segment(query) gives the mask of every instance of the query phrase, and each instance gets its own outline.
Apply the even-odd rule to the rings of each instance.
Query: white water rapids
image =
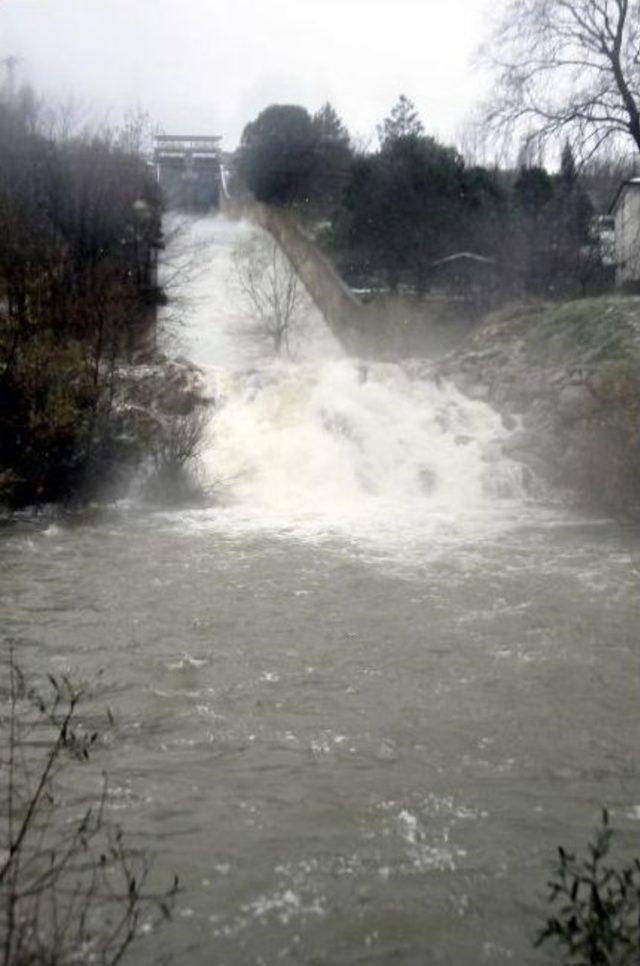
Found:
[[[309,303],[294,362],[257,356],[255,342],[245,336],[252,307],[243,300],[234,273],[233,250],[251,234],[249,226],[220,219],[183,219],[170,232],[169,264],[176,274],[185,355],[205,369],[215,402],[200,462],[201,481],[227,508],[216,516],[229,524],[291,529],[309,533],[334,532],[384,541],[464,532],[465,536],[505,519],[526,498],[521,465],[503,456],[501,445],[508,433],[499,415],[483,402],[464,397],[452,384],[413,377],[409,367],[388,363],[366,363],[345,357],[319,313]]]
[[[49,672],[90,684],[83,720],[105,736],[61,790],[72,815],[82,815],[109,778],[105,809],[153,862],[150,892],[181,876],[174,917],[162,930],[145,921],[131,963],[242,966],[426,966],[544,966],[555,959],[531,944],[548,913],[545,888],[559,844],[581,854],[605,804],[616,829],[614,851],[626,861],[640,852],[640,720],[638,716],[640,534],[625,521],[593,520],[557,506],[551,510],[526,496],[520,466],[502,455],[508,432],[497,413],[446,384],[418,377],[422,364],[363,363],[345,357],[313,309],[294,363],[261,358],[244,334],[248,317],[232,277],[231,252],[251,229],[219,219],[186,220],[181,234],[170,234],[163,270],[173,301],[164,320],[169,353],[182,353],[203,368],[212,399],[203,449],[195,469],[211,499],[167,506],[143,498],[92,507],[77,517],[24,521],[0,531],[0,598],[3,636],[12,641],[24,670],[38,682]]]

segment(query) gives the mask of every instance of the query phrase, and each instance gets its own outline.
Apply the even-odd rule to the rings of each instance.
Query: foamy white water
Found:
[[[109,777],[105,813],[123,826],[130,844],[148,851],[154,867],[148,890],[164,889],[178,872],[182,886],[171,925],[144,935],[132,954],[137,966],[173,961],[191,966],[330,963],[339,966],[392,963],[461,966],[549,963],[531,943],[549,913],[544,888],[559,843],[582,852],[605,804],[616,826],[616,855],[637,855],[640,809],[640,726],[637,711],[639,534],[627,522],[583,520],[558,510],[553,524],[523,498],[519,467],[501,456],[505,429],[494,411],[447,386],[413,379],[400,366],[368,365],[318,352],[298,364],[250,363],[225,332],[238,304],[220,287],[239,226],[206,220],[191,224],[203,275],[182,285],[183,351],[207,366],[216,399],[202,471],[216,496],[210,508],[162,511],[141,502],[97,508],[69,526],[63,516],[44,531],[38,521],[0,530],[2,624],[26,672],[66,674],[74,681],[101,682],[83,718],[108,734],[63,788],[67,808],[81,815]],[[115,729],[106,728],[105,704],[113,714]]]
[[[217,380],[218,408],[211,425],[210,442],[203,459],[207,482],[237,504],[253,508],[256,514],[300,521],[313,519],[345,528],[368,521],[374,526],[389,522],[392,513],[395,526],[412,525],[446,514],[488,510],[497,502],[524,498],[521,466],[501,456],[500,441],[507,434],[498,415],[483,403],[467,399],[451,385],[411,380],[398,364],[366,364],[345,360],[301,365],[273,365],[250,376],[223,377]]]
[[[176,264],[187,269],[177,281],[177,304],[184,324],[181,333],[184,354],[207,369],[215,403],[200,466],[202,481],[226,508],[197,516],[198,525],[217,524],[299,530],[308,534],[329,530],[357,537],[406,540],[454,531],[469,534],[509,521],[514,507],[526,498],[521,466],[502,455],[501,443],[508,434],[499,415],[483,402],[468,399],[450,384],[412,378],[400,364],[363,362],[345,357],[316,308],[309,312],[299,353],[301,361],[256,360],[255,347],[246,339],[247,309],[234,279],[233,251],[251,235],[251,226],[218,218],[184,220],[169,245],[165,274]]]

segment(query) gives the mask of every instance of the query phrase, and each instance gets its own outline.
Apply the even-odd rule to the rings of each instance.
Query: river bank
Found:
[[[459,347],[437,362],[433,370],[440,376],[451,379],[464,393],[486,401],[505,415],[517,430],[505,444],[505,452],[524,463],[556,489],[577,495],[581,502],[606,510],[637,515],[640,505],[640,298],[613,295],[565,303],[529,305],[504,309],[486,318]]]
[[[188,964],[274,962],[295,964],[438,963],[444,966],[551,962],[531,943],[546,914],[544,885],[558,844],[581,849],[606,804],[627,854],[636,854],[640,790],[636,704],[639,540],[633,528],[531,497],[523,483],[521,462],[501,453],[518,431],[483,400],[465,395],[441,375],[422,379],[407,363],[362,363],[344,356],[326,332],[315,357],[298,362],[257,362],[236,329],[243,313],[227,277],[232,252],[245,229],[211,218],[187,224],[183,238],[195,247],[206,270],[178,291],[183,321],[168,357],[186,356],[206,374],[206,393],[216,392],[202,458],[203,481],[214,495],[209,504],[164,503],[132,497],[68,523],[59,518],[39,527],[15,525],[0,532],[3,630],[14,642],[26,672],[47,670],[89,682],[104,671],[98,705],[110,707],[117,727],[99,762],[111,776],[106,811],[155,854],[154,872],[164,882],[177,870],[183,885],[172,924],[161,933],[144,933],[135,962],[154,965],[168,954]],[[163,364],[133,370],[132,404],[154,410],[163,387]],[[79,793],[91,792],[89,773]]]
[[[504,453],[524,463],[530,469],[532,482],[539,480],[569,499],[609,512],[640,514],[640,298],[615,294],[573,301],[507,306],[479,320],[465,318],[465,301],[433,298],[411,299],[388,295],[365,304],[349,292],[326,256],[287,212],[254,203],[248,210],[251,218],[270,232],[286,252],[339,339],[355,354],[370,360],[424,358],[427,362],[412,369],[423,376],[450,379],[465,394],[485,401],[500,412],[510,428],[518,430],[504,444]]]

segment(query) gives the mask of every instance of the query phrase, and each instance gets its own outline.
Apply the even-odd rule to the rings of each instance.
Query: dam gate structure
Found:
[[[220,147],[221,137],[213,135],[158,135],[155,139],[154,160],[157,180],[166,197],[169,209],[204,211],[219,207],[222,153]]]

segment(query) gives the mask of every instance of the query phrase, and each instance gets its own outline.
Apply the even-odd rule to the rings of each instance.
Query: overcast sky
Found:
[[[53,98],[63,100],[73,95],[84,111],[117,122],[126,107],[146,108],[167,133],[220,133],[228,150],[236,146],[244,124],[270,103],[301,103],[313,111],[329,98],[355,137],[375,142],[375,127],[402,92],[415,101],[428,132],[454,141],[467,112],[481,94],[486,80],[470,64],[475,50],[488,32],[490,15],[502,0],[0,0],[0,57],[15,55],[23,58],[17,76]]]

